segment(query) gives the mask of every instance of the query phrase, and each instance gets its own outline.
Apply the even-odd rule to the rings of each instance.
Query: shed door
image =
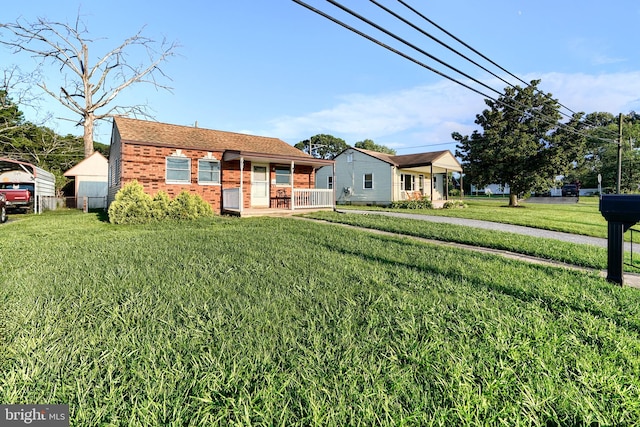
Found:
[[[251,206],[258,207],[269,207],[269,180],[268,165],[260,164],[252,164],[251,198]]]

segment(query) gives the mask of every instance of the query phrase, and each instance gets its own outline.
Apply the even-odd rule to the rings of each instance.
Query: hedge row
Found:
[[[214,215],[212,207],[198,195],[191,194],[185,191],[182,192],[172,200],[166,192],[160,191],[153,197],[145,193],[142,185],[136,181],[132,181],[121,188],[116,195],[108,210],[109,221],[114,224],[143,224],[167,220],[191,220],[202,217],[210,217]]]

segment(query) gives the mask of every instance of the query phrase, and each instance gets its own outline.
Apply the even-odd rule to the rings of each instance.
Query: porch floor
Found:
[[[320,211],[332,211],[334,208],[312,208],[304,209],[302,208],[293,210],[281,208],[246,208],[241,211],[233,209],[223,209],[222,214],[224,214],[242,217],[251,217],[266,216],[281,217]]]

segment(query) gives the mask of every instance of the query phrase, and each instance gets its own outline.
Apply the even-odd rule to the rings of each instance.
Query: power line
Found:
[[[459,85],[480,95],[515,111],[523,114],[527,112],[527,106],[515,100],[513,101],[525,109],[520,110],[511,105],[494,98],[442,72],[435,69],[412,57],[386,44],[363,32],[318,9],[311,6],[300,0],[293,0],[294,2],[327,19],[390,51]],[[326,0],[331,4],[347,12],[377,29],[420,52],[458,72],[458,70],[448,65],[447,63],[436,58],[419,48],[387,30],[345,7],[333,0]],[[611,140],[595,137],[581,133],[562,123],[558,123],[556,119],[552,120],[538,112],[538,117],[548,124],[557,125],[565,128],[570,132],[581,136],[601,140],[610,143]],[[462,73],[461,74],[499,94],[504,97],[502,93]]]
[[[444,33],[474,53],[517,80],[527,86],[530,86],[530,84],[486,56],[450,32],[445,29],[411,6],[403,0],[396,0],[401,4],[418,16]],[[493,76],[508,84],[514,88],[514,85],[499,77],[464,56],[448,46],[448,45],[441,43],[441,42],[412,24],[408,24],[414,28],[431,38],[437,41],[475,65],[488,72]],[[560,106],[566,109],[574,115],[579,114],[556,100]],[[537,91],[547,97],[549,96],[538,89]],[[374,0],[369,0],[375,4],[378,4]],[[560,113],[567,117],[571,117],[564,113]],[[405,22],[403,18],[397,18],[402,20]],[[613,131],[611,135],[616,135]],[[593,126],[595,124],[589,124]]]
[[[429,70],[478,94],[485,97],[496,101],[495,99],[478,90],[443,73],[394,48],[374,38],[339,20],[329,15],[322,11],[307,4],[300,0],[291,0],[296,3],[333,22],[390,51],[420,66]]]
[[[384,33],[428,57],[437,62],[482,86],[502,96],[501,92],[478,80],[434,56],[424,50],[380,26],[334,0],[325,0],[330,3],[357,18]]]

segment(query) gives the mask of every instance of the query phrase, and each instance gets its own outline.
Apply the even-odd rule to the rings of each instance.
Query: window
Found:
[[[327,188],[329,189],[333,189],[333,176],[328,176],[327,179]]]
[[[346,160],[347,158],[347,163],[352,163],[353,161],[353,155],[354,154],[350,153],[348,155],[347,153]]]
[[[291,183],[291,171],[290,167],[286,166],[276,166],[275,170],[276,184],[277,185],[290,185]]]
[[[204,159],[200,159],[198,162],[198,184],[220,184],[220,165],[219,161],[215,160]]]
[[[415,176],[410,174],[403,174],[401,177],[402,185],[402,189],[406,191],[414,191],[415,189]]]
[[[166,181],[169,183],[191,183],[190,174],[190,159],[185,157],[166,157]]]
[[[373,189],[373,174],[371,173],[367,173],[363,175],[363,188],[366,189]]]

